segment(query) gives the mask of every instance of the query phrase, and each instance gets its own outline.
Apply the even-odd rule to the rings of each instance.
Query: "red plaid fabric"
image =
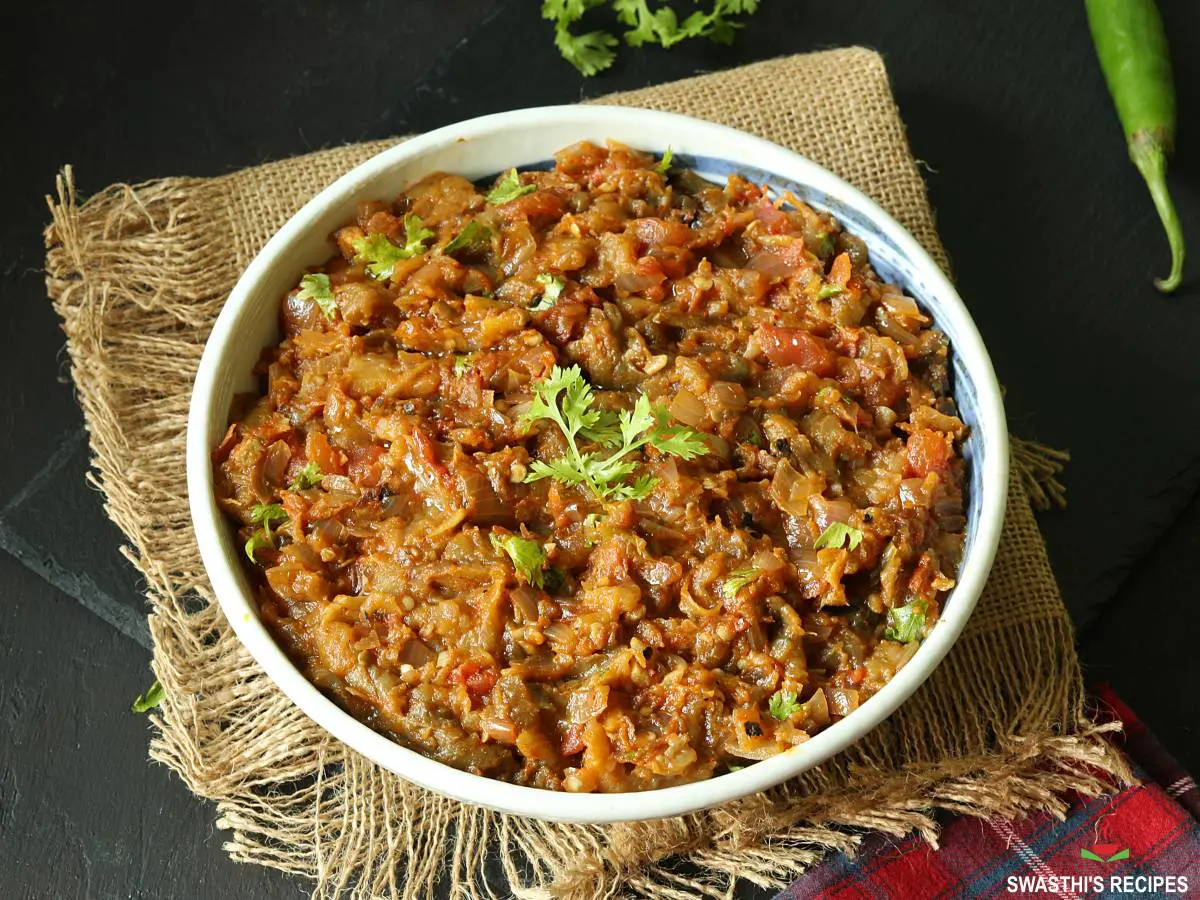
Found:
[[[1119,718],[1125,725],[1124,747],[1142,783],[1112,796],[1073,803],[1064,822],[1043,814],[1018,822],[946,816],[936,852],[915,836],[898,842],[873,835],[856,857],[833,856],[778,895],[777,900],[931,900],[937,898],[1043,897],[1074,898],[1173,898],[1200,895],[1200,796],[1193,778],[1176,763],[1133,714],[1104,684],[1096,690],[1102,717]]]

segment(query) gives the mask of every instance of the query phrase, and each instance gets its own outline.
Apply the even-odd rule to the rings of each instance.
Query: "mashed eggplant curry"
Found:
[[[264,620],[306,675],[359,719],[408,747],[454,767],[520,784],[572,791],[638,791],[708,778],[799,745],[876,693],[915,652],[953,583],[964,540],[962,426],[948,390],[948,343],[909,297],[874,274],[863,242],[789,194],[779,198],[736,176],[721,187],[629,147],[584,144],[561,150],[551,171],[509,172],[482,188],[457,175],[431,174],[390,202],[367,202],[333,237],[338,252],[281,300],[282,340],[261,356],[262,394],[240,399],[214,461],[220,500],[239,527]]]

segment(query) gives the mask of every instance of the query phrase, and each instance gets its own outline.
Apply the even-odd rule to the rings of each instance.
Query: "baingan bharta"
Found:
[[[953,584],[965,537],[963,427],[951,395],[948,342],[911,298],[873,272],[864,242],[790,194],[778,196],[733,174],[723,186],[625,146],[580,144],[559,151],[549,171],[508,172],[482,187],[454,174],[430,174],[391,201],[366,202],[333,237],[337,253],[305,275],[281,302],[282,340],[260,358],[261,393],[240,397],[213,459],[221,504],[236,522],[264,620],[307,676],[357,717],[409,748],[461,769],[530,786],[569,791],[640,791],[713,777],[793,747],[867,701],[915,652]]]

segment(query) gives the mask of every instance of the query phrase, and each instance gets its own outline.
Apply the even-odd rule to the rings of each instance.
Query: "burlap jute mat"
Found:
[[[225,624],[202,569],[187,510],[183,457],[188,396],[205,337],[236,278],[273,231],[320,187],[393,141],[342,147],[209,179],[177,178],[109,187],[80,204],[68,170],[60,180],[47,235],[49,292],[60,314],[108,513],[129,538],[126,554],[146,578],[156,675],[167,689],[150,755],[175,771],[196,794],[215,800],[231,856],[314,878],[316,896],[424,898],[441,877],[467,898],[487,893],[477,879],[486,853],[496,854],[517,897],[548,898],[728,896],[737,878],[767,885],[791,878],[832,849],[854,850],[865,829],[936,839],[935,810],[1011,818],[1035,810],[1062,811],[1068,790],[1094,795],[1130,777],[1120,758],[1086,717],[1071,625],[1055,585],[1022,479],[1041,502],[1053,496],[1053,462],[1019,444],[1003,539],[990,582],[963,637],[929,682],[885,724],[856,746],[790,784],[721,809],[665,821],[607,827],[563,826],[503,816],[461,805],[407,784],[328,737],[275,689]],[[607,102],[692,114],[753,132],[804,153],[865,190],[907,226],[943,265],[945,259],[879,56],[866,49],[847,49],[784,59],[606,98]]]

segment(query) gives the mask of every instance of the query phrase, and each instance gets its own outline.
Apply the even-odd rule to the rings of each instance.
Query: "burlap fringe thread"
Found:
[[[484,812],[415,787],[351,752],[312,723],[277,690],[227,627],[202,570],[190,524],[183,476],[183,448],[190,384],[207,332],[239,270],[220,243],[230,235],[228,202],[215,202],[219,180],[169,179],[135,187],[114,185],[79,206],[69,167],[60,179],[48,234],[48,289],[66,330],[73,375],[88,423],[96,473],[110,515],[130,540],[123,552],[146,577],[156,674],[166,690],[150,755],[176,772],[193,792],[216,802],[230,856],[315,879],[314,897],[426,898],[441,879],[454,897],[477,898],[507,893],[530,900],[589,900],[622,896],[656,898],[731,897],[736,880],[774,887],[798,875],[831,850],[855,851],[864,832],[920,836],[936,846],[935,811],[1008,819],[1039,811],[1062,816],[1068,791],[1093,797],[1131,779],[1125,761],[1086,714],[1071,625],[1057,592],[1029,505],[1062,498],[1055,477],[1063,460],[1057,453],[1015,441],[1008,519],[993,575],[963,637],[929,681],[884,725],[831,761],[780,787],[718,809],[663,821],[610,826],[569,826]],[[485,856],[500,861],[507,887],[483,882]]]

